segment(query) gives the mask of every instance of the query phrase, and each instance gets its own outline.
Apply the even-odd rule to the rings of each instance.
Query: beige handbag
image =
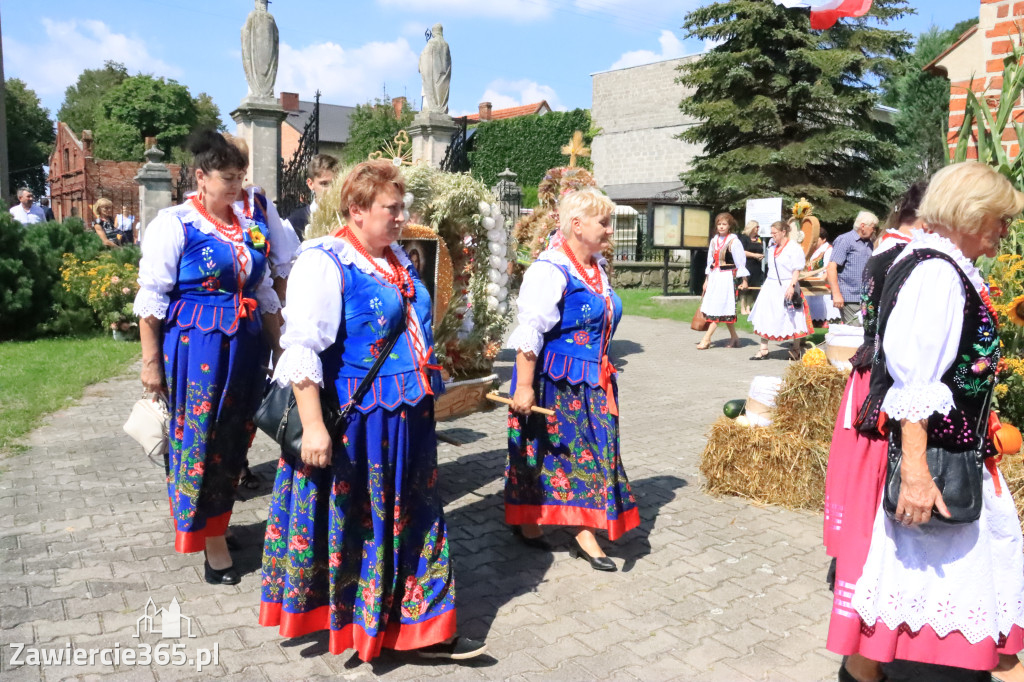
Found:
[[[123,427],[124,431],[142,446],[147,456],[162,454],[167,448],[170,417],[166,403],[162,396],[149,396],[136,401],[126,422]]]

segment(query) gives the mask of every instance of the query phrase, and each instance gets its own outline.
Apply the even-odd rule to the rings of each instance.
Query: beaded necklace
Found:
[[[212,215],[198,199],[197,196],[192,196],[190,199],[196,211],[216,228],[218,232],[226,238],[232,241],[241,241],[242,237],[242,230],[237,217],[232,210],[232,225],[229,227]]]
[[[408,272],[401,264],[390,247],[384,250],[384,258],[393,271],[389,272],[380,267],[347,225],[335,232],[334,236],[345,240],[372,265],[381,278],[396,287],[405,299],[413,299],[415,290],[414,285]]]
[[[593,290],[598,294],[603,294],[603,283],[599,266],[596,261],[592,268],[594,273],[588,275],[586,271],[579,263],[574,254],[567,244],[563,244],[562,249],[569,259],[575,270],[581,279]]]
[[[980,296],[983,301],[995,325],[998,327],[998,316],[994,305],[991,299],[988,286],[986,285],[980,290]]]

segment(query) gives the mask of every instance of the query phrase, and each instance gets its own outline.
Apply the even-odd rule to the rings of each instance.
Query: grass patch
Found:
[[[37,425],[43,415],[59,410],[81,397],[85,386],[107,379],[124,371],[127,365],[140,355],[139,343],[116,341],[106,336],[88,338],[68,338],[46,339],[28,342],[6,342],[0,345],[0,451],[15,448],[14,440],[24,435]]]
[[[661,295],[661,289],[621,289],[616,291],[622,299],[624,315],[633,315],[657,319],[669,319],[689,324],[700,303],[699,299],[695,298],[679,302],[663,303],[655,302],[653,298]],[[753,334],[753,328],[746,315],[738,315],[736,329]],[[824,343],[825,330],[818,330],[805,340],[815,344]],[[727,330],[720,324],[722,328],[716,332],[716,339],[727,339]]]

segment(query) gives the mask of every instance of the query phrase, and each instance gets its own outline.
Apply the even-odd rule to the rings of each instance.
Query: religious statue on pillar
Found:
[[[423,112],[436,112],[444,114],[448,114],[448,107],[451,73],[451,57],[449,47],[443,36],[443,26],[439,23],[433,26],[431,30],[431,36],[420,57],[419,64],[419,71],[422,77],[424,97]]]
[[[278,68],[279,46],[279,33],[274,19],[268,10],[268,0],[255,0],[255,8],[248,16],[241,32],[242,44],[242,59],[250,96],[255,99],[270,100],[274,99],[274,87]]]

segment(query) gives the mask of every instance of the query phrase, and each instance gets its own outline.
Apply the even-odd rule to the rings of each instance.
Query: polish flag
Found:
[[[859,17],[865,15],[870,9],[872,5],[872,0],[774,0],[777,5],[782,5],[788,8],[810,8],[811,29],[822,30],[832,28],[840,17]]]

